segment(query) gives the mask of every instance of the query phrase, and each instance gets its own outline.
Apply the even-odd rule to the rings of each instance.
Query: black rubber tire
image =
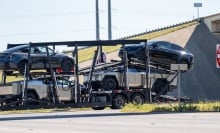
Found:
[[[104,110],[106,108],[104,107],[92,107],[93,110]]]
[[[117,94],[113,99],[112,101],[112,105],[111,108],[114,109],[121,109],[127,102],[126,98],[122,95],[121,94]]]
[[[28,92],[27,93],[27,98],[26,105],[37,105],[40,103],[33,101],[31,100],[38,100],[38,98],[36,94],[37,93],[35,93],[31,91],[30,91]]]
[[[25,70],[25,65],[27,65],[27,62],[26,61],[22,61],[18,64],[18,68],[17,68],[19,73],[22,74],[24,74]]]
[[[138,93],[134,93],[131,97],[131,101],[133,104],[137,104],[142,105],[145,101],[144,97],[142,97],[144,96]]]
[[[104,90],[113,90],[117,89],[118,86],[116,80],[112,77],[105,77],[105,78],[103,82],[103,86]]]
[[[64,59],[62,62],[61,67],[64,72],[71,72],[73,67],[73,64],[71,60],[69,59]]]

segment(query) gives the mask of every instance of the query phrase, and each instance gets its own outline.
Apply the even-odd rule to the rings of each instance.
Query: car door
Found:
[[[171,47],[169,51],[170,55],[170,57],[173,63],[178,63],[178,61],[181,55],[181,52],[184,52],[184,49],[181,47],[175,44],[172,44],[171,42]]]
[[[32,59],[31,64],[31,68],[34,69],[39,69],[46,68],[45,63],[46,63],[45,58],[44,52],[43,54],[41,48],[42,47],[31,47],[30,55],[31,53],[30,57],[31,55],[31,61]]]
[[[140,88],[143,87],[143,82],[142,78],[143,80],[142,73],[143,72],[139,72],[138,69],[134,68],[129,68],[128,71],[128,76],[127,74],[128,78],[128,83],[129,87],[139,88],[138,87]]]
[[[64,101],[70,101],[72,98],[72,89],[74,89],[69,86],[70,85],[70,81],[66,80],[67,79],[58,78],[57,81],[57,88],[58,86],[57,91],[59,99],[59,100]]]
[[[171,60],[170,59],[169,48],[170,50],[170,43],[164,42],[157,42],[153,44],[150,47],[150,60],[157,63],[165,64],[169,64]]]
[[[48,52],[50,57],[50,61],[52,68],[55,68],[60,66],[60,64],[59,59],[55,56],[56,54],[52,49],[48,48]],[[38,47],[39,51],[40,51],[39,56],[41,56],[42,57],[44,61],[43,60],[44,64],[43,65],[47,67],[45,68],[49,68],[49,60],[47,59],[49,59],[47,55],[47,52],[46,47]]]

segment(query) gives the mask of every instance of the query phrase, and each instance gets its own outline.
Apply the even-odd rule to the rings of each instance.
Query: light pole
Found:
[[[100,36],[99,23],[99,0],[96,0],[96,39],[97,41],[100,40]],[[98,48],[97,49],[100,54],[97,54],[101,56],[101,60],[103,60],[102,53],[102,46],[98,46]],[[100,58],[99,56],[98,58]]]
[[[199,8],[202,7],[202,3],[194,3],[194,7],[198,8],[197,9],[197,16],[198,22],[200,20],[199,13]]]
[[[96,0],[96,40],[100,40],[99,27],[99,5],[98,0]]]
[[[108,0],[108,39],[111,40],[112,38],[112,32],[111,19],[111,0]]]

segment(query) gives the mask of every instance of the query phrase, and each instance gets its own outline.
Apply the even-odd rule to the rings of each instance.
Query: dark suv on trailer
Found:
[[[21,74],[23,74],[25,69],[25,65],[27,64],[28,60],[29,45],[20,45],[8,49],[0,53],[0,69],[4,71],[7,74],[11,74],[14,70],[18,70]],[[49,70],[49,65],[48,61],[47,54],[46,46],[34,46],[30,48],[30,58],[31,60],[30,69],[34,70],[39,69],[45,69]],[[48,48],[49,55],[51,60],[51,66],[53,69],[60,68],[64,71],[73,71],[74,63],[74,62],[73,58],[68,56],[68,55],[56,53],[53,49]]]
[[[194,57],[192,53],[186,49],[176,44],[170,42],[164,41],[149,41],[151,42],[147,42],[147,47],[149,50],[149,54],[151,63],[157,65],[161,65],[165,66],[170,67],[170,64],[186,64],[188,65],[188,69],[191,69],[193,66]],[[129,61],[132,61],[132,59],[136,59],[144,62],[147,56],[145,56],[145,44],[133,44],[131,45],[127,45],[126,44],[125,49],[127,52],[127,56]],[[121,46],[121,49],[119,51],[119,58],[120,56],[123,60],[123,49]]]

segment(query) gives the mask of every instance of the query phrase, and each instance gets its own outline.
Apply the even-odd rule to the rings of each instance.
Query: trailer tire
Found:
[[[117,94],[116,97],[115,95],[112,101],[112,105],[111,108],[114,109],[121,109],[127,102],[126,98],[122,95],[121,94]]]
[[[115,78],[111,77],[105,77],[103,82],[103,86],[104,90],[115,90],[116,89],[118,85],[117,84],[117,80],[116,82]]]
[[[134,93],[131,97],[131,101],[133,104],[137,104],[142,105],[145,101],[144,97],[142,97],[144,96],[139,93]]]
[[[93,110],[104,110],[106,108],[104,107],[92,107]]]

